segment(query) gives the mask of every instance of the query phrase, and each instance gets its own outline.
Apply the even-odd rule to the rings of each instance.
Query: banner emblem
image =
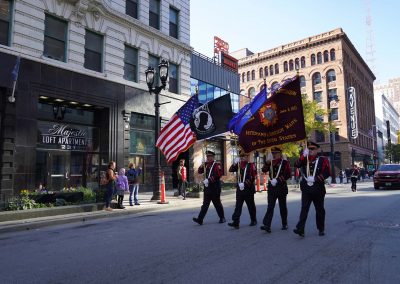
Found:
[[[268,103],[263,106],[259,111],[260,119],[263,125],[268,126],[266,127],[274,125],[278,120],[277,113],[277,107],[275,103],[273,101],[272,103]]]
[[[196,109],[193,113],[193,118],[194,124],[196,128],[196,132],[205,135],[210,133],[214,131],[215,129],[215,125],[209,109],[207,104],[204,105]]]

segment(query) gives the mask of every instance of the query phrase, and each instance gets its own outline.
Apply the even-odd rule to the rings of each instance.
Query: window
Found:
[[[46,14],[45,17],[45,22],[44,45],[44,51],[43,55],[47,57],[61,61],[66,61],[66,42],[67,26],[67,22],[51,16]]]
[[[160,13],[160,1],[158,0],[150,0],[149,15],[149,26],[158,29],[160,28],[160,21],[159,17]]]
[[[316,121],[323,122],[324,119],[322,115],[319,115],[315,114],[314,117]]]
[[[273,74],[274,76],[274,71],[273,67],[274,69],[273,65],[270,65],[269,69],[271,77]]]
[[[312,54],[311,57],[311,64],[312,66],[316,64],[316,61],[315,54]]]
[[[137,0],[127,0],[126,3],[126,14],[134,18],[138,19],[138,5]]]
[[[277,62],[275,65],[275,74],[279,74],[279,65]]]
[[[333,61],[336,59],[335,54],[335,49],[331,49],[330,52],[330,60]]]
[[[321,76],[319,72],[315,73],[314,73],[312,77],[312,79],[313,85],[320,84],[321,82]]]
[[[248,71],[247,74],[247,81],[250,81],[250,71]]]
[[[299,58],[296,58],[295,61],[295,68],[296,70],[300,69],[300,62]]]
[[[11,31],[10,32],[11,25],[10,23],[11,21],[12,1],[8,1],[0,0],[0,45],[10,45],[10,40],[9,42]]]
[[[205,82],[199,81],[198,88],[198,92],[199,92],[198,96],[199,102],[204,104],[205,103],[207,102],[207,84]]]
[[[155,117],[137,113],[132,113],[130,123],[130,154],[141,154],[154,155],[154,149],[155,151],[154,145],[155,141],[154,140],[154,131]]]
[[[315,131],[316,142],[318,143],[319,142],[325,142],[325,136],[323,132],[321,131]]]
[[[169,91],[173,93],[178,94],[178,92],[179,86],[178,88],[179,83],[178,70],[178,66],[172,63],[169,63],[169,68],[168,72],[169,80]]]
[[[306,87],[306,81],[304,76],[300,76],[299,81],[300,79],[300,87]]]
[[[327,82],[329,83],[335,81],[336,81],[336,75],[335,71],[331,69],[331,71],[330,69],[327,73]]]
[[[84,67],[88,69],[100,72],[102,72],[102,62],[103,40],[103,36],[93,32],[86,30],[85,39],[85,58]]]
[[[324,60],[324,62],[328,62],[329,60],[329,54],[327,50],[325,50],[323,54]]]
[[[251,79],[254,80],[255,80],[255,70],[252,70],[251,73]]]
[[[242,73],[242,83],[246,82],[245,81],[246,76],[245,73]]]
[[[287,72],[288,70],[288,62],[286,61],[284,61],[284,72]]]
[[[178,21],[179,11],[171,7],[170,6],[169,17],[169,34],[170,36],[178,39]]]
[[[215,87],[214,92],[214,98],[217,98],[221,96],[221,88],[217,87]]]
[[[317,64],[321,64],[322,62],[322,54],[323,53],[319,52],[317,54]]]
[[[279,83],[275,81],[275,83],[274,81],[271,85],[271,91],[275,91],[279,86]]]
[[[264,69],[265,73],[264,71],[265,75],[265,77],[267,77],[269,73],[268,72],[268,67],[267,65]]]
[[[264,77],[263,72],[263,68],[260,68],[259,71],[259,78],[262,79]]]
[[[293,71],[294,67],[294,65],[293,60],[290,60],[289,63],[289,71]]]
[[[214,98],[214,96],[215,86],[210,84],[207,84],[207,102],[213,100]]]
[[[137,78],[138,70],[138,52],[135,48],[125,45],[124,69],[124,79],[135,82],[138,82]]]
[[[199,81],[197,79],[191,78],[191,95],[195,95],[199,84]]]
[[[251,87],[248,92],[248,96],[252,99],[255,95],[255,88],[253,87]]]
[[[320,91],[318,92],[314,92],[313,97],[314,101],[316,101],[318,103],[322,102],[322,92]]]
[[[338,120],[338,108],[332,108],[331,110],[330,108],[330,113],[331,121]]]
[[[336,133],[335,131],[334,136],[335,142],[336,142],[340,141],[339,128],[336,128]]]
[[[239,95],[237,94],[231,93],[230,95],[232,107],[232,111],[235,113],[237,113],[239,110]]]
[[[302,56],[300,62],[301,60],[301,66],[299,67],[304,68],[306,67],[306,63],[304,55],[303,58]]]
[[[329,89],[328,92],[328,96],[329,102],[334,101],[332,100],[338,101],[337,91],[336,87],[335,89]]]
[[[158,64],[159,66],[160,61],[159,57],[155,56],[149,54],[149,67],[152,67],[154,70],[154,85],[157,86],[159,85],[160,81],[159,73],[159,69]]]

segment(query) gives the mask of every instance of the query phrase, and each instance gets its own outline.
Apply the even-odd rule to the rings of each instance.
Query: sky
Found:
[[[190,45],[197,51],[209,57],[213,57],[213,39],[216,35],[228,43],[230,52],[245,48],[255,53],[264,51],[285,44],[335,29],[340,27],[347,35],[361,56],[366,60],[368,34],[372,34],[372,39],[374,52],[373,56],[375,68],[372,68],[377,79],[374,84],[386,84],[388,79],[400,77],[400,0],[337,0],[333,1],[307,0],[190,0]],[[370,27],[366,24],[368,2],[372,21]]]

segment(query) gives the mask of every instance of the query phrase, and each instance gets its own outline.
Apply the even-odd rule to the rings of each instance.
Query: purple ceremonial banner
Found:
[[[303,110],[299,78],[297,77],[290,80],[286,80],[278,90],[273,93],[243,127],[239,136],[239,144],[246,153],[253,151],[284,144],[290,142],[303,141],[306,137]]]

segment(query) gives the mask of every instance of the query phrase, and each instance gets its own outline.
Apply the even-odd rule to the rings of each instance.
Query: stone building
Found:
[[[353,159],[356,164],[366,167],[373,164],[373,155],[376,148],[376,140],[369,133],[375,123],[373,84],[375,76],[362,58],[345,33],[341,28],[279,46],[262,52],[250,54],[246,49],[230,54],[234,56],[249,55],[239,59],[239,72],[241,79],[241,94],[251,98],[257,94],[263,86],[265,80],[268,88],[286,78],[293,76],[298,72],[300,77],[302,93],[307,94],[309,100],[315,100],[322,108],[330,110],[331,118],[338,131],[332,135],[332,144],[329,133],[321,133],[314,131],[310,137],[320,144],[322,155],[331,156],[331,143],[334,149],[332,155],[335,160],[336,175],[339,168],[345,168],[350,166]],[[358,138],[352,139],[350,129],[349,99],[347,89],[354,86],[356,93],[358,131]],[[327,122],[329,117],[315,117]]]

